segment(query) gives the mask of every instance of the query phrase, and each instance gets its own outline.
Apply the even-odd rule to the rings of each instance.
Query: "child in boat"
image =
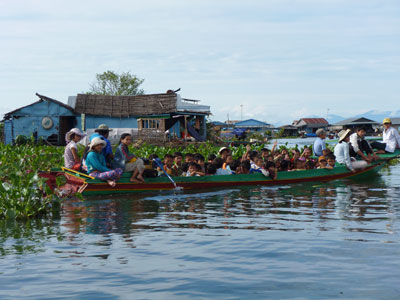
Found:
[[[289,170],[295,170],[299,167],[297,167],[297,163],[300,157],[300,151],[297,149],[292,149],[292,157],[289,164]]]
[[[326,156],[327,160],[327,164],[332,168],[334,168],[336,163],[336,159],[334,155],[333,154],[329,154],[331,155]]]
[[[261,151],[261,155],[264,161],[265,162],[266,162],[268,157],[270,154],[270,153],[269,149],[265,148],[262,148]]]
[[[128,147],[132,144],[132,137],[130,133],[125,133],[121,135],[119,144],[115,151],[114,159],[113,160],[112,165],[114,169],[119,168],[127,172],[132,172],[132,175],[129,181],[138,183],[140,182],[144,182],[143,174],[144,168],[145,170],[143,159],[137,158],[134,154],[130,152]]]
[[[78,128],[73,128],[67,133],[65,138],[66,138],[67,145],[65,149],[64,156],[64,163],[65,167],[71,169],[75,170],[79,170],[81,166],[77,148],[77,144],[86,134],[82,133]]]
[[[312,152],[310,148],[306,147],[305,147],[302,154],[299,159],[300,160],[305,162],[304,166],[306,170],[310,169],[314,169],[316,164],[316,162],[315,160],[311,158]]]
[[[207,159],[208,159],[208,163],[213,163],[213,162],[216,157],[216,155],[214,154],[210,154]]]
[[[229,148],[225,147],[223,147],[219,149],[219,154],[221,158],[223,161],[224,163],[226,160],[226,158],[228,154],[229,156],[230,152]]]
[[[185,163],[195,162],[194,161],[194,154],[190,153],[187,153],[185,156]]]
[[[206,175],[215,175],[217,170],[216,166],[214,164],[210,163],[208,163],[206,169]]]
[[[233,158],[231,154],[228,154],[226,157],[225,162],[223,164],[222,168],[227,170],[231,172],[232,172],[231,165],[233,162]]]
[[[222,158],[218,157],[214,160],[213,165],[214,163],[217,169],[216,174],[217,175],[230,175],[232,174],[231,171],[222,168],[223,164]]]
[[[88,170],[89,175],[94,177],[98,179],[107,181],[110,186],[115,187],[117,179],[119,179],[123,172],[122,168],[117,168],[113,170],[109,169],[106,165],[106,161],[104,156],[102,153],[102,149],[106,146],[106,142],[100,138],[96,137],[92,139],[92,140],[89,146],[89,151],[86,158],[86,163]]]
[[[318,167],[316,168],[321,169],[331,169],[333,168],[329,165],[328,165],[326,157],[322,155],[318,159]]]
[[[204,174],[205,172],[205,160],[204,156],[198,153],[194,155],[194,161],[201,166],[201,170]]]
[[[248,160],[242,160],[242,162],[241,162],[239,167],[237,169],[237,174],[249,174],[251,166],[250,168],[250,161]]]
[[[175,152],[174,155],[174,163],[172,167],[174,177],[175,176],[181,176],[182,174],[182,164],[183,156],[181,152]]]
[[[202,176],[206,175],[201,171],[201,166],[198,164],[194,162],[192,162],[188,164],[188,170],[186,174],[186,176]]]
[[[173,166],[174,164],[174,160],[172,155],[170,154],[166,154],[164,157],[163,163],[163,167],[166,173],[171,176],[176,176],[176,174],[174,174]],[[157,168],[158,171],[160,175],[164,175],[164,171],[160,168]]]

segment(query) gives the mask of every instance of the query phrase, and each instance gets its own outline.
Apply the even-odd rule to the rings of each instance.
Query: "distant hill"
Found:
[[[362,114],[356,115],[353,117],[365,117],[372,120],[379,122],[379,123],[383,121],[384,118],[391,117],[400,117],[400,110],[394,111],[384,111],[370,110],[372,111],[368,111]]]

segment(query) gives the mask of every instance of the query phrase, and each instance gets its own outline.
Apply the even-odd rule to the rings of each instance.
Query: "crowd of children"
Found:
[[[138,158],[128,150],[132,142],[132,135],[123,133],[114,154],[108,140],[109,128],[105,125],[100,125],[95,134],[90,137],[90,144],[85,150],[84,156],[81,160],[77,154],[76,143],[86,135],[75,128],[68,133],[66,139],[68,143],[64,152],[65,166],[69,168],[86,172],[91,176],[108,182],[112,187],[124,172],[133,172],[130,181],[138,183],[143,182],[145,177],[165,176],[165,173],[171,176],[192,176],[246,174],[260,173],[276,180],[277,172],[321,168],[332,169],[335,165],[335,157],[329,149],[323,149],[323,155],[316,159],[312,155],[311,149],[306,147],[301,154],[298,149],[287,150],[287,149],[278,150],[276,141],[271,150],[263,147],[260,152],[252,150],[250,146],[246,146],[246,151],[243,156],[238,159],[234,159],[229,148],[223,146],[217,155],[211,154],[206,158],[198,153],[188,153],[184,155],[180,152],[176,152],[172,155],[167,153],[162,159],[153,154],[148,158]]]

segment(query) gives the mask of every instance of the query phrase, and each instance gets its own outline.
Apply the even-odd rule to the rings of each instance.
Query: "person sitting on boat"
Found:
[[[305,147],[302,154],[301,155],[299,159],[301,161],[304,163],[304,168],[307,169],[314,169],[315,167],[316,161],[313,159],[311,157],[312,152],[310,148],[306,147]]]
[[[116,185],[116,181],[119,179],[123,172],[122,168],[117,168],[113,170],[109,169],[106,165],[106,161],[102,152],[103,148],[107,145],[105,141],[98,137],[94,137],[89,146],[89,151],[86,158],[86,163],[88,170],[89,175],[98,179],[107,181],[109,185],[113,187]]]
[[[170,154],[165,154],[163,161],[163,167],[166,173],[171,176],[176,176],[176,174],[174,174],[174,170],[173,167],[174,163],[173,156]],[[160,168],[162,167],[158,167],[157,169],[159,173],[159,175],[163,175],[164,173],[164,171]]]
[[[182,164],[183,156],[181,152],[175,152],[173,156],[174,158],[174,163],[172,167],[172,170],[173,176],[181,176],[182,174]]]
[[[222,168],[227,170],[231,172],[232,172],[231,166],[230,166],[233,162],[233,158],[231,154],[228,154],[226,157],[226,159],[224,163],[223,164]]]
[[[350,157],[349,150],[349,143],[351,131],[350,129],[346,129],[348,130],[343,130],[339,132],[339,141],[337,145],[335,146],[334,150],[334,154],[338,163],[342,165],[346,165],[348,169],[352,171],[353,173],[357,171],[356,170],[365,168],[367,166],[367,162],[365,161],[357,161],[353,158]]]
[[[332,168],[329,164],[328,166],[327,160],[325,156],[320,156],[318,159],[318,165],[317,169],[332,169]]]
[[[261,155],[264,161],[265,162],[266,162],[268,157],[270,154],[270,150],[266,148],[262,148],[261,151]]]
[[[297,149],[292,149],[292,158],[290,160],[289,166],[289,170],[294,170],[298,169],[297,163],[298,163],[300,156],[300,151],[296,148]]]
[[[121,135],[119,144],[116,149],[112,165],[114,169],[119,168],[127,172],[132,172],[132,175],[129,181],[138,183],[140,182],[144,182],[143,173],[145,168],[144,163],[142,159],[138,158],[132,153],[130,152],[128,147],[132,142],[132,138],[131,134],[125,133]]]
[[[185,163],[195,162],[194,161],[194,154],[190,153],[187,153],[185,156]]]
[[[222,158],[218,157],[214,160],[213,165],[214,163],[217,169],[216,174],[217,175],[230,175],[232,174],[231,171],[222,168],[223,164],[223,162]]]
[[[225,147],[221,147],[218,152],[224,163],[226,160],[226,158],[229,153],[230,155],[230,151],[229,148]]]
[[[205,173],[201,171],[201,166],[198,164],[194,162],[190,162],[188,165],[188,170],[186,174],[186,176],[204,176],[205,174]]]
[[[110,130],[111,132],[112,130],[105,124],[100,124],[96,130],[95,128],[95,133],[92,134],[89,139],[91,143],[91,141],[95,138],[100,138],[102,139],[106,142],[106,146],[103,148],[102,152],[105,158],[107,164],[110,168],[113,158],[114,158],[112,149],[110,141],[108,139]]]
[[[67,132],[65,139],[66,137],[67,146],[65,147],[64,156],[64,163],[65,167],[71,169],[76,170],[80,170],[81,164],[81,162],[78,153],[77,144],[86,134],[81,132],[78,128],[74,128]]]
[[[326,137],[326,131],[323,129],[321,128],[316,131],[316,133],[317,137],[314,143],[313,148],[314,156],[318,157],[323,155],[323,150],[327,149],[326,148],[326,144],[324,140]]]
[[[237,169],[236,173],[239,174],[249,174],[251,166],[250,168],[250,161],[248,160],[242,160],[242,161]]]
[[[336,157],[332,154],[334,153],[327,155],[326,157],[328,166],[331,166],[329,167],[334,168],[336,163]]]
[[[208,163],[206,167],[206,175],[215,175],[217,170],[216,166],[212,163]]]
[[[208,163],[213,163],[214,160],[217,156],[214,154],[209,154],[207,160],[208,158]]]
[[[369,144],[368,141],[365,140],[366,130],[364,127],[359,127],[356,131],[350,135],[350,156],[355,158],[357,155],[359,156],[368,163],[370,163],[374,160],[378,159],[376,155]],[[364,154],[366,153],[367,155]]]
[[[197,152],[194,156],[194,161],[201,166],[201,171],[205,173],[205,160],[204,156],[198,153]]]
[[[264,163],[263,158],[262,160],[261,156],[256,156],[253,160],[253,162],[250,162],[250,169],[249,173],[251,174],[256,173],[261,173],[262,168],[263,170]]]
[[[390,118],[385,118],[383,121],[384,130],[383,131],[383,143],[375,141],[371,144],[372,148],[379,150],[375,153],[387,153],[385,152],[391,153],[395,152],[395,150],[400,148],[400,136],[398,131],[393,127],[392,128],[392,123]]]

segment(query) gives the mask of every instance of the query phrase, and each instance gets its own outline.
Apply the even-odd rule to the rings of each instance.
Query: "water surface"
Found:
[[[71,199],[65,201],[60,219],[42,220],[20,223],[0,222],[0,299],[67,299],[74,298],[97,299],[340,299],[398,299],[400,294],[400,249],[399,238],[400,194],[400,164],[381,170],[381,175],[367,182],[343,181],[327,183],[300,184],[277,187],[234,187],[222,190],[202,190],[196,193],[175,193],[169,192],[79,200]]]

